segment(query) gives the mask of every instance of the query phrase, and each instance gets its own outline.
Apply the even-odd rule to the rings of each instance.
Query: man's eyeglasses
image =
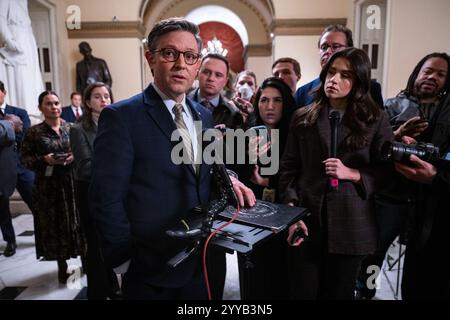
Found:
[[[332,51],[337,51],[341,49],[346,48],[346,46],[341,44],[335,43],[334,43],[330,45],[326,43],[322,44],[320,47],[321,52],[322,51],[326,51],[330,48],[332,48]]]
[[[163,58],[167,61],[172,62],[174,62],[178,60],[180,56],[180,54],[183,54],[186,64],[191,65],[195,64],[201,57],[201,54],[196,53],[191,51],[179,51],[173,48],[161,48],[163,49],[156,50],[152,50],[153,53],[160,53]]]

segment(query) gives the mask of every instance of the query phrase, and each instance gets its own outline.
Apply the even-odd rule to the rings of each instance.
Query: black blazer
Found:
[[[61,118],[65,120],[67,122],[74,123],[78,122],[77,121],[76,117],[73,111],[71,106],[67,106],[62,108]],[[82,111],[84,112],[83,108]]]
[[[17,175],[16,162],[16,158],[14,150],[15,138],[15,133],[13,128],[11,124],[7,121],[2,120],[0,115],[0,196],[9,197],[14,191],[16,185]]]
[[[75,180],[78,181],[90,182],[91,174],[91,163],[93,152],[93,147],[94,141],[97,131],[97,127],[95,126],[91,128],[85,128],[82,123],[77,123],[71,127],[70,134],[70,140],[72,151],[74,155],[74,172]]]
[[[169,237],[164,233],[185,218],[191,215],[194,207],[209,202],[211,182],[210,165],[202,164],[198,175],[190,164],[176,165],[171,158],[171,151],[176,143],[171,141],[171,136],[176,127],[171,115],[151,84],[145,91],[126,100],[113,104],[102,111],[99,119],[97,135],[94,144],[94,153],[92,163],[92,179],[89,193],[91,210],[98,229],[106,262],[112,267],[116,267],[131,259],[128,271],[130,276],[137,277],[150,284],[165,287],[180,287],[186,284],[200,265],[199,257],[195,256],[174,268],[168,267],[167,262],[186,247],[185,241],[175,240]],[[203,128],[211,128],[213,124],[211,114],[193,101],[187,98],[187,103],[195,119],[202,121]]]

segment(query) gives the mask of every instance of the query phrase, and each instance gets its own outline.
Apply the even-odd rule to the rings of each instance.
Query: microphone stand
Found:
[[[175,267],[195,253],[202,245],[212,232],[212,225],[218,214],[225,210],[228,204],[237,205],[238,201],[237,197],[234,191],[232,183],[224,165],[215,163],[213,165],[213,175],[220,189],[218,200],[211,201],[208,206],[199,206],[194,208],[194,212],[200,213],[203,218],[201,221],[195,218],[191,221],[193,229],[187,230],[167,230],[166,233],[168,236],[182,240],[186,240],[191,243],[182,251],[169,260],[168,263],[171,267]]]

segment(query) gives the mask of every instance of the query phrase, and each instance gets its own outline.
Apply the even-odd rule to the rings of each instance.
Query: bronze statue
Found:
[[[76,85],[77,91],[83,93],[85,88],[89,85],[96,82],[102,82],[112,87],[112,79],[107,65],[105,60],[97,58],[92,55],[92,50],[89,43],[83,41],[79,45],[79,49],[80,53],[84,56],[83,60],[78,62],[76,66]]]

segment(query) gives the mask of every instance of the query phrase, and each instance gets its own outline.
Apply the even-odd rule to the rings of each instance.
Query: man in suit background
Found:
[[[209,53],[201,59],[202,60],[198,77],[199,83],[199,87],[190,94],[190,98],[201,104],[213,114],[214,125],[219,125],[228,128],[235,129],[243,125],[243,119],[237,107],[230,101],[223,96],[222,91],[228,81],[229,65],[227,58],[219,54]]]
[[[17,179],[16,188],[25,203],[26,203],[30,210],[32,210],[32,190],[34,182],[34,173],[26,168],[22,163],[19,156],[23,138],[27,130],[30,128],[31,124],[29,116],[25,109],[12,106],[5,103],[5,97],[7,93],[4,83],[0,81],[0,110],[6,115],[13,115],[19,117],[22,123],[22,127],[17,129],[15,133],[16,145],[14,157],[16,158],[17,170]]]
[[[352,35],[352,31],[348,28],[339,24],[335,25],[331,25],[325,28],[319,39],[318,44],[321,68],[323,68],[333,54],[334,53],[354,46]],[[296,92],[294,96],[298,107],[302,107],[311,104],[314,100],[314,90],[320,86],[320,79],[318,78],[300,87]],[[381,91],[381,85],[373,79],[371,83],[370,93],[374,101],[383,109],[383,99]]]
[[[16,160],[14,148],[15,148],[15,131],[21,130],[22,122],[18,117],[13,115],[4,115],[3,111],[0,111],[0,227],[3,237],[7,244],[3,254],[5,257],[9,257],[15,254],[17,245],[9,207],[9,199],[15,188],[17,176]]]
[[[201,155],[197,147],[197,129],[193,120],[202,121],[203,127],[212,128],[212,114],[185,96],[198,72],[202,44],[197,25],[180,18],[172,18],[156,23],[148,37],[148,50],[145,55],[155,80],[141,93],[104,109],[100,116],[97,136],[95,141],[90,193],[90,205],[98,230],[106,262],[122,274],[126,270],[122,284],[123,294],[126,299],[205,299],[206,294],[199,254],[192,255],[176,267],[169,267],[167,262],[186,247],[186,243],[169,237],[164,232],[192,214],[192,208],[202,204],[208,204],[210,199],[211,179],[210,166],[200,162]],[[171,155],[175,144],[171,139],[172,133],[178,129],[182,138],[184,162],[177,165]],[[234,188],[243,206],[245,198],[250,206],[256,202],[253,193],[237,180],[233,180]]]
[[[300,81],[301,77],[301,69],[300,65],[298,61],[290,57],[283,57],[276,60],[272,65],[272,75],[281,79],[290,87],[293,94],[294,95],[296,91],[298,81]]]
[[[73,92],[70,97],[71,101],[71,105],[62,108],[61,118],[65,120],[66,122],[70,122],[73,123],[78,122],[83,113],[82,102],[82,97],[81,93],[77,92]]]

